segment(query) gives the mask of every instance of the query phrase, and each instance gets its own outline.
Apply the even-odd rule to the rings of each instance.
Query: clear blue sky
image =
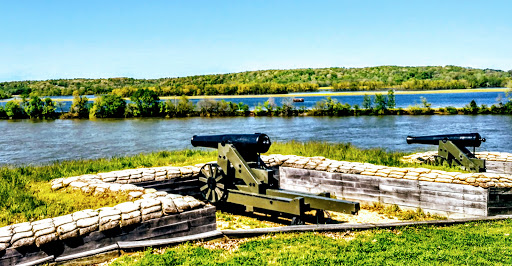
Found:
[[[283,1],[69,1],[0,1],[0,81],[29,80],[84,77],[89,78],[126,77],[153,78],[236,72],[249,70],[330,67],[358,67],[384,65],[455,65],[479,68],[512,69],[512,1],[504,1]]]

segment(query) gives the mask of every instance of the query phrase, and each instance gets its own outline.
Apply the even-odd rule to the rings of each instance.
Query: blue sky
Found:
[[[127,77],[142,78],[154,78],[237,72],[249,70],[330,67],[358,67],[384,65],[455,65],[479,68],[512,69],[512,1],[290,1],[68,1],[0,1],[0,81],[23,80],[37,80],[80,77],[89,78]]]

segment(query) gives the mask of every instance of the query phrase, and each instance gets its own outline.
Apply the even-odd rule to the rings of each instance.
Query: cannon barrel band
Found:
[[[201,147],[218,148],[218,143],[225,144],[232,144],[239,150],[249,150],[258,153],[264,153],[268,151],[271,145],[270,139],[268,135],[261,133],[255,133],[253,134],[235,134],[213,135],[194,135],[191,140],[191,144],[195,147]]]
[[[440,141],[451,141],[456,144],[465,146],[478,147],[481,145],[481,142],[485,142],[485,138],[482,138],[479,133],[466,133],[462,134],[451,134],[443,135],[421,136],[414,137],[412,136],[407,136],[407,144],[419,144],[438,145]]]

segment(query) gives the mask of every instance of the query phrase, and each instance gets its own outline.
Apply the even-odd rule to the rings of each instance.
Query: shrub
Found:
[[[107,94],[109,95],[104,95],[97,97],[90,111],[90,117],[103,118],[120,118],[124,117],[126,109],[126,102],[121,96],[112,94]]]

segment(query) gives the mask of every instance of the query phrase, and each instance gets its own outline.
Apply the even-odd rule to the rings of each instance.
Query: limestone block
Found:
[[[375,172],[364,171],[359,174],[363,175],[374,176],[375,174]]]
[[[69,184],[69,186],[75,189],[81,189],[83,187],[88,185],[87,183],[80,181],[74,181]]]
[[[154,180],[157,181],[163,181],[167,179],[167,176],[156,176]]]
[[[314,162],[309,162],[303,166],[305,167],[303,168],[311,170],[317,169],[316,168],[318,164]]]
[[[10,245],[13,248],[18,248],[22,246],[26,246],[33,245],[35,240],[36,239],[32,236],[33,237],[22,238],[16,241]]]
[[[191,208],[190,204],[182,198],[173,198],[174,203],[179,211],[182,212],[187,210]]]
[[[121,220],[121,224],[120,222],[121,227],[124,227],[135,224],[140,223],[142,219],[141,216],[137,216],[131,219]]]
[[[99,216],[101,217],[117,215],[120,215],[121,213],[122,212],[114,207],[104,207],[99,209],[98,208]]]
[[[10,243],[1,243],[0,241],[0,252],[6,249],[10,246]]]
[[[60,233],[58,232],[59,239],[62,240],[68,239],[71,238],[78,237],[79,235],[79,230],[78,228],[74,228],[76,229],[63,233]]]
[[[108,180],[117,179],[117,175],[116,172],[109,172],[105,173],[98,173],[99,178],[103,180],[105,182],[109,182],[105,180]]]
[[[143,177],[144,176],[140,173],[138,174],[134,174],[130,175],[130,179],[138,179]]]
[[[98,223],[94,224],[91,225],[91,226],[79,228],[79,235],[85,235],[90,233],[94,231],[97,231],[99,227]]]
[[[72,222],[64,224],[61,225],[56,227],[57,228],[57,232],[59,235],[63,235],[76,230],[78,229],[75,221]],[[78,234],[78,231],[77,232]]]
[[[142,217],[142,221],[145,221],[153,219],[159,218],[163,216],[163,214],[160,210],[159,212],[154,212],[146,214],[144,214],[140,217]]]
[[[36,221],[35,221],[31,223],[32,227],[32,229],[34,232],[45,229],[50,228],[54,228],[53,220],[50,218],[45,219]]]
[[[188,177],[192,176],[193,172],[191,169],[184,167],[180,167],[179,169],[181,173],[181,177]]]
[[[435,182],[442,183],[452,183],[452,180],[454,179],[442,178],[439,177],[435,179]]]
[[[102,181],[105,182],[109,183],[116,182],[117,180],[117,178],[113,177],[109,178],[103,178]]]
[[[178,209],[173,200],[173,199],[166,197],[158,197],[160,198],[156,198],[160,201],[162,205],[162,212],[166,215],[174,214],[178,212]]]
[[[476,182],[476,178],[472,177],[469,177],[465,179],[466,182],[471,183],[475,183]]]
[[[6,243],[11,241],[12,237],[12,235],[8,235],[10,236],[4,236],[0,237],[0,243]]]
[[[111,220],[106,222],[99,225],[99,231],[105,231],[110,230],[116,228],[120,226],[120,217],[119,215],[119,220]]]
[[[141,213],[142,215],[146,215],[150,213],[157,212],[161,212],[162,208],[161,205],[158,205],[154,206],[145,208],[141,208]]]
[[[52,219],[55,226],[57,227],[64,224],[73,222],[74,221],[72,215],[70,214],[66,215],[53,218]]]
[[[51,233],[35,237],[35,243],[37,247],[40,247],[51,242],[59,240],[56,232],[53,232]]]
[[[116,193],[120,191],[122,185],[120,184],[113,183],[109,184],[108,190],[114,193]]]
[[[419,176],[420,175],[408,175],[408,174],[404,176],[403,179],[414,180],[418,180]]]
[[[73,220],[75,221],[79,221],[77,220],[93,217],[98,215],[98,211],[96,210],[88,209],[84,209],[86,210],[79,211],[72,214]]]
[[[161,204],[162,203],[158,200],[154,198],[148,198],[150,199],[145,199],[139,200],[141,208],[147,208],[155,206],[160,206]]]
[[[12,244],[16,242],[21,239],[32,238],[33,238],[34,234],[32,231],[26,231],[24,232],[15,233],[12,235],[11,242],[10,240],[11,244]]]
[[[123,177],[118,177],[116,181],[114,182],[118,182],[122,180],[125,181],[127,181],[131,179],[131,177],[129,176],[121,176]]]
[[[167,192],[163,191],[158,191],[154,193],[157,197],[167,196],[168,194]]]
[[[122,212],[120,213],[128,213],[136,211],[139,211],[140,207],[140,205],[136,204],[133,202],[126,202],[119,204],[114,207]]]
[[[186,196],[182,198],[189,204],[191,208],[196,208],[201,206],[205,204],[204,203],[198,200],[191,196]]]
[[[167,177],[170,179],[175,178],[177,178],[181,177],[181,172],[179,168],[169,168],[167,171]]]
[[[133,199],[133,198],[137,198],[141,197],[144,193],[140,191],[133,191],[128,193],[129,197]]]
[[[121,215],[121,219],[122,221],[131,219],[141,216],[141,212],[138,210],[133,211],[128,213],[122,213]]]
[[[95,191],[95,187],[92,187],[88,185],[86,186],[84,186],[80,188],[81,191],[85,193],[90,194],[94,192]]]
[[[56,233],[56,228],[54,227],[49,227],[51,228],[46,228],[38,231],[34,231],[34,235],[37,239],[37,237],[53,233]]]
[[[13,233],[20,233],[30,231],[32,231],[32,224],[29,222],[23,222],[25,223],[13,224],[11,228],[12,228]]]
[[[70,177],[63,179],[63,186],[67,186],[71,183],[76,181],[79,180],[79,176],[73,176],[75,177]]]
[[[82,228],[90,227],[99,223],[99,216],[95,216],[93,217],[80,219],[76,221],[77,227]]]
[[[121,220],[121,214],[117,214],[119,215],[115,215],[103,216],[99,217],[99,222],[98,222],[100,225],[114,221],[120,222],[118,221]]]

